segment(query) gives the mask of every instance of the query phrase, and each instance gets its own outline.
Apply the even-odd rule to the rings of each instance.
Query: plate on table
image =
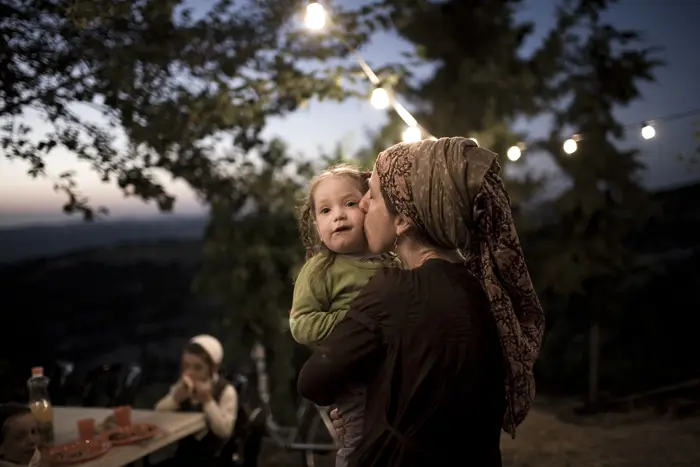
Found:
[[[49,448],[48,455],[50,462],[52,466],[64,466],[75,465],[95,459],[102,456],[108,452],[113,444],[103,437],[97,437],[89,441],[77,441],[58,445],[54,445]]]
[[[160,428],[153,424],[143,423],[122,427],[118,427],[106,432],[107,439],[114,446],[121,446],[135,443],[152,438],[160,432]]]

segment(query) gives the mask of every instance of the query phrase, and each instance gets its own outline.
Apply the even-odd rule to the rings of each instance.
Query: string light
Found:
[[[322,30],[325,26],[327,21],[327,16],[324,6],[317,2],[312,2],[307,5],[304,20],[306,27],[310,30],[314,31],[318,31]]]
[[[375,86],[370,97],[370,103],[375,109],[383,110],[391,106],[407,126],[402,135],[403,142],[412,142],[419,141],[425,138],[434,140],[438,139],[423,128],[405,107],[400,104],[390,91],[380,85],[380,80],[358,51],[340,37],[337,38],[347,47],[358,63],[370,82]],[[312,1],[307,5],[303,23],[311,31],[322,31],[331,20],[324,6],[318,2]],[[640,135],[645,141],[655,138],[657,132],[655,126],[661,121],[670,121],[700,114],[700,108],[660,118],[648,121],[642,124]],[[566,154],[573,155],[578,149],[578,144],[581,140],[585,140],[585,135],[576,134],[563,142],[562,149]],[[512,146],[507,150],[506,157],[513,162],[520,160],[525,149],[525,144],[521,142],[517,145]],[[470,138],[478,145],[477,138]]]
[[[520,159],[522,152],[519,146],[511,146],[507,151],[506,155],[509,160],[514,162]]]
[[[570,155],[576,152],[578,148],[578,145],[576,139],[572,138],[570,138],[565,141],[563,145],[563,149],[566,154]]]
[[[390,103],[390,97],[388,92],[383,88],[379,87],[374,89],[371,95],[370,102],[373,107],[379,110],[383,110],[389,107]]]
[[[641,125],[640,136],[645,140],[651,140],[657,136],[657,127],[660,122],[669,122],[697,115],[700,115],[700,108],[669,115],[667,116],[646,121]],[[575,153],[578,148],[578,142],[585,139],[585,135],[574,135],[573,137],[565,141],[562,148],[568,155]],[[624,128],[639,128],[638,124],[630,124],[622,126]]]
[[[380,79],[356,49],[346,42],[342,37],[337,37],[348,49],[354,57],[369,80],[375,87],[371,95],[370,100],[371,105],[376,108],[382,110],[391,106],[408,127],[403,133],[403,141],[407,142],[420,141],[424,136],[427,138],[435,138],[422,127],[408,110],[400,104],[396,98],[386,89],[380,85]],[[307,28],[312,31],[318,31],[324,29],[331,20],[324,7],[320,2],[312,2],[307,5],[304,19],[304,23]]]
[[[421,129],[417,126],[408,126],[404,131],[402,135],[402,140],[406,143],[417,142],[422,140],[422,133]]]
[[[642,139],[643,137],[646,141],[647,140],[654,138],[656,134],[656,130],[655,129],[650,122],[648,122],[642,125],[641,133]]]

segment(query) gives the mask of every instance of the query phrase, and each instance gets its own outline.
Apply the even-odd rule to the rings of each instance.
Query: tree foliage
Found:
[[[296,163],[288,156],[286,148],[282,142],[274,140],[261,148],[259,164],[245,161],[237,165],[235,178],[246,198],[219,197],[212,203],[209,222],[205,234],[203,266],[196,283],[198,291],[215,298],[221,307],[222,313],[218,324],[228,354],[236,361],[246,361],[252,343],[257,340],[264,344],[272,356],[272,374],[275,401],[287,399],[280,407],[288,407],[289,388],[287,383],[297,375],[291,360],[296,350],[288,330],[288,319],[296,270],[304,262],[305,250],[299,238],[297,219],[297,207],[310,172],[309,164]]]
[[[598,401],[601,343],[606,339],[605,324],[623,309],[627,290],[623,285],[636,266],[636,254],[630,246],[631,235],[646,217],[647,195],[640,183],[635,150],[619,149],[615,140],[623,138],[623,127],[612,114],[617,107],[627,105],[640,97],[639,82],[654,80],[654,71],[661,63],[656,56],[656,49],[645,46],[638,31],[619,29],[603,20],[603,15],[611,2],[603,0],[592,2],[582,0],[565,4],[558,12],[557,27],[546,41],[544,50],[558,58],[556,70],[547,84],[551,90],[554,124],[548,139],[542,144],[571,184],[553,203],[557,223],[546,227],[537,235],[539,270],[538,285],[554,303],[559,302],[558,311],[567,311],[569,317],[558,316],[550,322],[550,337],[543,359],[558,358],[548,350],[571,340],[570,327],[578,321],[588,321],[588,402],[594,405]],[[572,131],[578,134],[578,150],[572,155],[565,155],[562,149],[562,135]]]
[[[299,13],[299,2],[292,0],[218,0],[211,9],[198,16],[180,0],[0,0],[0,100],[0,136],[4,157],[29,162],[29,176],[47,178],[46,159],[60,146],[76,154],[78,159],[88,162],[105,183],[114,183],[127,195],[156,202],[161,210],[170,211],[175,200],[156,176],[159,171],[188,183],[205,201],[223,188],[231,189],[221,168],[232,154],[245,153],[261,144],[260,133],[268,117],[290,113],[311,98],[341,99],[348,94],[341,86],[341,76],[348,76],[341,67],[301,66],[345,55],[347,49],[330,35],[319,39],[296,31],[289,21]],[[57,188],[68,195],[65,212],[80,212],[89,220],[96,213],[76,187],[71,172],[56,175]],[[344,41],[359,46],[367,37],[355,15],[339,11],[334,21],[345,31]],[[48,134],[35,137],[23,117],[32,112],[51,126]],[[99,112],[106,124],[89,120],[83,116],[85,105]],[[226,143],[226,157],[218,156],[217,144]]]
[[[623,127],[612,114],[617,107],[627,105],[641,97],[639,82],[654,80],[654,70],[662,63],[656,56],[657,49],[645,46],[638,31],[620,30],[602,20],[602,16],[611,1],[581,2],[559,10],[558,25],[546,42],[546,52],[559,57],[557,71],[548,83],[555,98],[550,110],[554,116],[554,123],[548,139],[542,144],[572,185],[556,199],[555,207],[559,224],[551,243],[553,249],[547,257],[560,263],[551,266],[547,284],[564,293],[582,292],[587,278],[604,276],[624,269],[630,260],[627,244],[628,235],[644,214],[646,193],[639,181],[640,163],[636,160],[637,150],[623,150],[618,148],[615,141],[624,137]],[[562,152],[562,135],[573,130],[579,136],[578,149],[572,156]]]
[[[536,98],[537,77],[531,60],[520,56],[523,43],[533,31],[532,23],[517,23],[514,18],[516,8],[522,4],[522,0],[478,1],[414,2],[407,8],[405,2],[387,0],[390,18],[401,36],[415,45],[415,58],[434,64],[435,70],[431,77],[413,86],[406,86],[406,90],[420,110],[420,119],[430,131],[438,135],[464,135],[475,136],[487,146],[501,153],[517,140],[504,141],[502,137],[508,134],[507,124],[517,116],[534,113],[537,109]],[[491,133],[490,138],[479,133]]]

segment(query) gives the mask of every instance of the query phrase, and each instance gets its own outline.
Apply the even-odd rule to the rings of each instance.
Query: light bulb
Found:
[[[563,149],[565,153],[570,155],[577,151],[577,143],[574,139],[570,138],[565,141],[563,145]]]
[[[422,137],[422,133],[420,128],[416,126],[409,126],[404,131],[402,135],[403,142],[408,143],[421,141]]]
[[[654,138],[656,134],[655,128],[650,124],[646,124],[642,127],[641,132],[641,136],[646,140],[648,140]]]
[[[507,151],[507,155],[508,159],[512,161],[516,161],[521,157],[522,153],[521,149],[517,146],[511,146]]]
[[[307,28],[313,31],[317,31],[323,29],[326,23],[326,13],[325,8],[321,4],[317,2],[313,2],[307,6],[305,15],[304,22]]]
[[[389,106],[390,102],[390,98],[388,93],[385,89],[380,87],[374,89],[371,95],[370,102],[373,107],[379,110],[384,110]]]

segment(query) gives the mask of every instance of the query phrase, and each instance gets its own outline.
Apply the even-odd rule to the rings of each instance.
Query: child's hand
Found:
[[[201,403],[204,404],[208,402],[212,399],[212,384],[210,379],[206,381],[196,381],[194,384],[193,397]]]
[[[187,384],[186,377],[184,377],[177,382],[172,395],[176,402],[181,403],[188,399],[192,394],[192,385]]]
[[[28,467],[51,467],[51,463],[50,456],[49,446],[43,445],[36,449],[35,453],[28,465]]]
[[[345,436],[345,422],[338,408],[334,408],[330,413],[330,418],[332,419],[332,423],[337,435],[341,438]]]

